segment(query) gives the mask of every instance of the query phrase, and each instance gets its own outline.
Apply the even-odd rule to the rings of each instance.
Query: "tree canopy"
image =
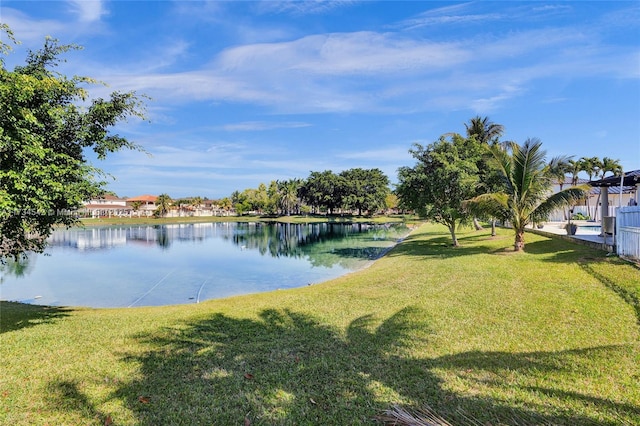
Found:
[[[58,44],[55,39],[47,38],[42,49],[28,54],[25,65],[15,67],[13,71],[5,69],[4,57],[0,63],[0,167],[0,258],[17,257],[27,251],[42,251],[54,225],[73,225],[78,221],[72,213],[82,202],[102,192],[104,183],[100,181],[101,171],[88,163],[85,150],[93,150],[100,160],[110,153],[123,149],[141,149],[138,145],[110,131],[116,124],[133,116],[142,117],[143,104],[134,92],[112,92],[108,99],[90,99],[85,87],[96,82],[88,77],[67,77],[52,70],[61,61],[58,56],[78,46]],[[2,53],[7,54],[10,46],[2,44]],[[11,35],[7,27],[3,26],[0,30]]]
[[[450,140],[443,136],[437,141],[425,147],[417,143],[410,152],[417,161],[415,167],[401,167],[398,172],[398,178],[399,182],[396,188],[401,207],[414,210],[424,217],[435,222],[447,226],[451,235],[453,245],[457,247],[458,243],[455,231],[458,226],[470,219],[469,213],[463,206],[464,201],[473,197],[476,193],[476,188],[479,181],[477,165],[482,152],[481,146],[475,138],[465,138],[458,134],[450,134]]]
[[[343,179],[344,189],[342,195],[343,204],[344,208],[357,210],[359,215],[364,211],[374,211],[384,208],[387,195],[390,191],[388,178],[380,169],[371,169],[353,168],[341,172],[339,176]]]

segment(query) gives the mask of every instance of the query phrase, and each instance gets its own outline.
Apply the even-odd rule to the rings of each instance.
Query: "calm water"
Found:
[[[1,266],[0,299],[58,306],[124,307],[195,303],[209,299],[303,286],[328,280],[363,267],[380,255],[409,231],[405,225],[323,224],[202,223],[153,226],[108,227],[62,230],[56,231],[50,239],[50,245],[45,254],[32,256],[19,264],[11,263]]]
[[[601,226],[597,225],[581,225],[577,228],[580,230],[595,232],[601,233]]]

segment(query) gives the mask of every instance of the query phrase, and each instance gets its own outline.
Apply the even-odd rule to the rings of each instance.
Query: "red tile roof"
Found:
[[[125,201],[129,202],[133,202],[137,201],[144,202],[151,202],[155,203],[156,199],[157,201],[157,196],[151,195],[142,195],[135,197],[129,198]]]

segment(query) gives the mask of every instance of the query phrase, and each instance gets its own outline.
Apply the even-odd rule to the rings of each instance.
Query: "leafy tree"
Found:
[[[232,205],[238,215],[242,215],[247,211],[251,210],[248,204],[246,190],[241,193],[236,190],[231,195],[231,199]]]
[[[258,188],[247,188],[241,192],[235,191],[232,195],[233,206],[237,213],[241,215],[248,212],[256,212],[261,213],[268,207],[269,201],[269,197],[267,188],[265,184],[261,183]]]
[[[416,143],[410,153],[419,162],[413,167],[403,167],[399,169],[398,176],[399,183],[396,188],[396,193],[399,198],[401,207],[415,210],[419,215],[448,227],[454,247],[459,245],[455,232],[457,227],[470,219],[470,214],[463,206],[463,201],[471,198],[476,195],[476,187],[478,183],[478,173],[477,164],[482,151],[479,143],[473,138],[465,138],[458,134],[452,134],[448,140],[443,136],[437,141],[425,147]]]
[[[157,197],[155,202],[156,208],[154,215],[157,217],[164,217],[170,210],[173,204],[173,200],[171,198],[168,194],[162,194]]]
[[[385,207],[385,198],[390,191],[389,186],[389,179],[382,171],[376,168],[372,169],[353,168],[339,173],[344,185],[343,196],[343,203],[345,208],[354,209],[358,210],[358,215],[362,215],[363,210],[373,212]]]
[[[257,189],[253,194],[253,209],[260,213],[262,213],[267,209],[269,205],[269,196],[267,188],[264,183],[260,183]]]
[[[390,192],[386,195],[385,200],[385,209],[390,210],[398,208],[399,202],[398,198],[396,194],[392,192]]]
[[[546,220],[549,214],[556,209],[569,205],[586,194],[587,189],[583,187],[571,187],[549,196],[554,177],[552,171],[562,162],[567,160],[563,157],[556,157],[547,163],[545,158],[546,154],[539,139],[526,139],[522,146],[514,142],[508,142],[504,146],[494,145],[489,148],[495,159],[504,179],[504,186],[502,191],[494,193],[483,194],[467,202],[466,206],[472,211],[480,211],[489,212],[496,217],[501,217],[509,221],[515,233],[514,251],[524,250],[525,245],[524,233],[527,225],[540,222]]]
[[[99,159],[105,158],[109,153],[123,149],[140,149],[137,145],[110,131],[117,123],[132,116],[142,117],[140,101],[134,92],[113,92],[108,99],[99,98],[90,100],[87,91],[82,87],[95,82],[87,77],[66,77],[52,70],[60,61],[59,56],[77,46],[59,45],[56,40],[47,38],[42,49],[28,54],[25,66],[16,66],[12,72],[5,68],[4,58],[0,57],[0,160],[0,258],[17,257],[28,251],[41,252],[55,225],[73,226],[79,220],[71,213],[80,207],[82,202],[103,193],[103,183],[96,178],[101,172],[89,164],[85,156],[86,149],[93,150]],[[5,55],[11,47],[0,42],[0,52]],[[10,30],[3,23],[0,30],[12,38]]]
[[[270,184],[266,191],[267,195],[266,203],[264,209],[267,214],[273,215],[277,214],[279,209],[280,193],[277,181],[270,181]]]
[[[329,215],[342,206],[343,197],[342,190],[344,186],[342,182],[343,178],[335,174],[329,170],[322,172],[312,172],[307,179],[302,191],[305,200],[308,204],[317,208],[326,208]]]

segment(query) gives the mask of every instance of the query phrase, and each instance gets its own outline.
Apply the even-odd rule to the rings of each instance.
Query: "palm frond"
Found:
[[[508,151],[512,149],[513,142],[508,141],[503,144],[496,144],[492,145],[487,148],[492,155],[494,160],[494,164],[504,179],[504,183],[506,187],[506,192],[511,193],[514,186],[511,178],[512,176],[512,162]]]
[[[466,201],[463,203],[463,207],[473,215],[482,218],[486,218],[509,219],[509,198],[507,194],[503,193],[491,193],[489,194],[483,194]]]
[[[378,416],[378,419],[389,425],[404,426],[451,426],[451,423],[436,413],[430,407],[426,406],[422,408],[409,409],[395,405],[390,409],[385,411],[382,415]]]
[[[519,191],[518,199],[527,199],[531,195],[537,194],[543,186],[545,186],[546,180],[544,176],[546,165],[545,159],[546,153],[542,148],[542,142],[536,138],[530,138],[521,146],[514,144],[513,160],[514,164],[513,173],[513,180]]]
[[[553,211],[573,204],[587,195],[590,187],[586,185],[581,185],[568,188],[552,195],[547,198],[539,205],[537,207],[532,214],[532,219],[536,222],[545,221]]]

